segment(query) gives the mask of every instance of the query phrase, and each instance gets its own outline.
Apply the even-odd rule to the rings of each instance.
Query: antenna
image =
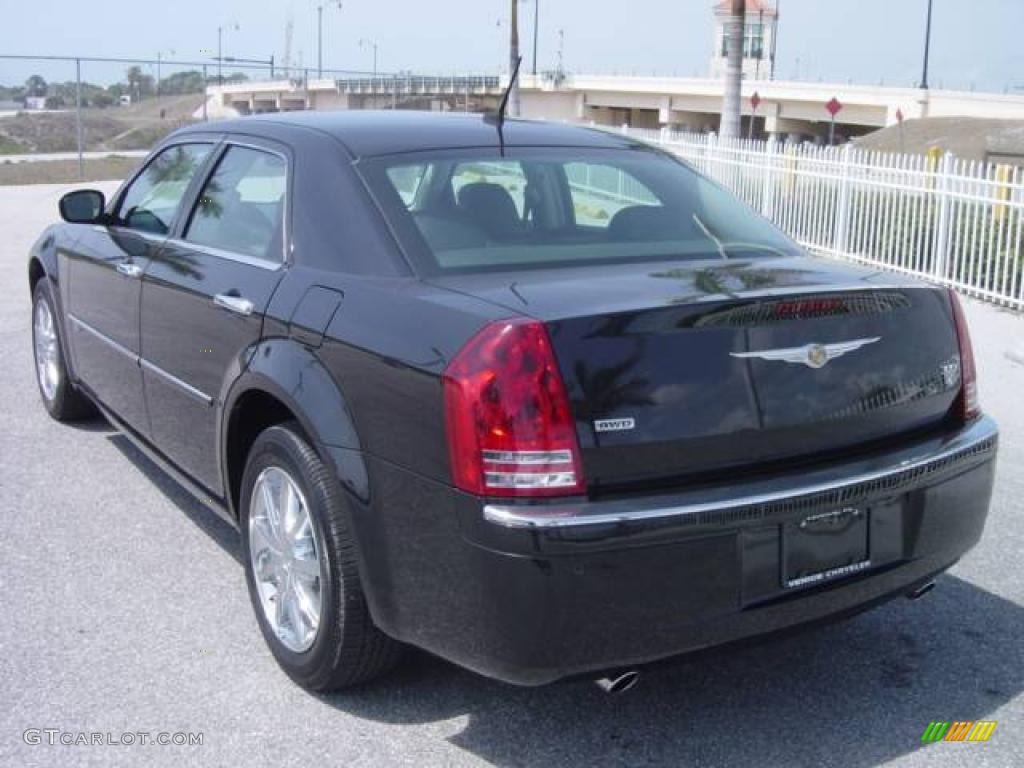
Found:
[[[517,58],[516,63],[510,78],[509,84],[504,93],[497,112],[496,119],[499,129],[503,124],[505,119],[505,115],[511,92],[516,85],[520,68],[522,61],[522,55]]]

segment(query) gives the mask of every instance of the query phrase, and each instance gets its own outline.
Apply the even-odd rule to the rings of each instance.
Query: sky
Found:
[[[316,6],[324,5],[324,67],[370,70],[373,64],[371,41],[377,43],[380,71],[411,70],[426,73],[496,73],[506,66],[509,0],[341,0],[288,0],[0,0],[0,54],[20,54],[156,58],[159,51],[163,57],[199,61],[216,54],[218,25],[224,27],[224,55],[251,58],[283,57],[287,18],[293,19],[293,58],[316,68]],[[531,60],[535,3],[539,1],[539,69],[556,67],[561,29],[564,66],[569,72],[705,76],[712,47],[712,0],[524,0],[520,3],[521,31],[526,67]],[[777,78],[911,86],[920,80],[927,0],[781,0]],[[933,87],[991,90],[1024,89],[1024,0],[935,0],[930,78]],[[74,79],[74,64],[0,60],[0,84],[17,84],[36,71],[48,79]],[[83,79],[104,83],[120,78],[124,65],[83,64]]]

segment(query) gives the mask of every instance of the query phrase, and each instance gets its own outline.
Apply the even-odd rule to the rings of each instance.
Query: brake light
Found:
[[[443,377],[446,430],[454,484],[469,493],[494,496],[549,496],[581,493],[585,489],[573,416],[545,327],[536,320],[513,319],[491,322],[471,338],[446,367]]]
[[[959,297],[952,288],[949,292],[958,341],[961,366],[961,393],[958,399],[961,414],[965,421],[979,416],[981,412],[980,401],[977,384],[976,366],[967,321]]]

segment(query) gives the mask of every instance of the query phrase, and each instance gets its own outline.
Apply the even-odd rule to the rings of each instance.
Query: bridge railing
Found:
[[[807,248],[885,269],[908,273],[953,287],[965,293],[1019,310],[1024,310],[1024,168],[965,160],[948,154],[910,155],[869,152],[849,144],[832,148],[761,141],[721,140],[713,136],[640,129],[623,129],[626,133],[663,147],[725,186]]]
[[[353,93],[362,93],[439,94],[449,93],[454,94],[489,92],[500,88],[500,78],[496,76],[470,75],[429,76],[397,73],[373,76],[347,77],[336,79],[339,91]]]

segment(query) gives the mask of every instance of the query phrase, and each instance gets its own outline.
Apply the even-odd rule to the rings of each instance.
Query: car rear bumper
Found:
[[[635,499],[504,505],[491,504],[377,461],[371,466],[374,502],[356,522],[363,550],[375,553],[362,564],[374,619],[386,632],[488,676],[527,686],[634,665],[853,613],[909,591],[955,563],[981,536],[990,501],[998,436],[994,422],[984,417],[958,432],[828,468],[734,485]],[[868,561],[862,568],[807,583],[784,585],[783,529],[834,509],[856,509],[867,515]]]

